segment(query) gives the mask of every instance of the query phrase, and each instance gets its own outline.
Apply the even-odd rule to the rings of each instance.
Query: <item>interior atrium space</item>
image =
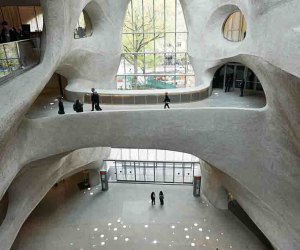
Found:
[[[0,188],[0,250],[88,250],[101,249],[118,250],[187,249],[216,250],[299,250],[300,240],[300,49],[300,0],[40,0],[0,0]]]

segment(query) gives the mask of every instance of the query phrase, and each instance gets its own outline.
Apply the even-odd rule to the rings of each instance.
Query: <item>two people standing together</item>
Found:
[[[159,192],[159,197],[161,207],[163,204],[164,206],[164,195],[162,191]],[[152,192],[150,198],[151,196],[151,201],[152,205],[155,205],[155,192]]]

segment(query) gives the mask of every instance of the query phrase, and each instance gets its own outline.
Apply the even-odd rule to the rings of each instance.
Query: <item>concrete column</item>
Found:
[[[100,185],[100,175],[98,170],[94,169],[90,169],[89,171],[88,169],[89,175],[89,183],[91,187],[95,186]]]
[[[212,167],[204,161],[201,165],[202,180],[201,187],[201,192],[208,200],[211,203],[217,208],[225,210],[226,209],[228,209],[227,195],[227,191],[225,189],[222,184],[221,174],[217,169]]]

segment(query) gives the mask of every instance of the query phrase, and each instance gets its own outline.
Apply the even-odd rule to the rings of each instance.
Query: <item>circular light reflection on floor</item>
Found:
[[[188,228],[184,228],[184,231],[188,231]]]
[[[156,240],[155,240],[151,243],[156,244],[159,242]]]
[[[175,225],[172,225],[171,228],[174,229],[175,229]]]
[[[198,225],[198,223],[194,223],[194,226],[197,227]]]
[[[195,243],[192,242],[191,245],[193,247],[195,247]]]
[[[113,231],[117,231],[117,228],[114,228]]]
[[[129,240],[129,238],[125,238],[125,241],[128,242]]]
[[[149,228],[148,227],[147,223],[146,225],[144,225],[145,228]]]
[[[108,226],[111,226],[112,224],[113,223],[108,223]]]
[[[186,235],[185,238],[188,239],[190,238],[189,235]]]
[[[201,228],[197,229],[202,232],[204,230]]]
[[[94,227],[94,231],[97,232],[98,230],[97,226],[95,229]]]
[[[115,235],[114,240],[118,240],[118,236],[117,238]]]
[[[206,236],[205,239],[208,240],[211,238],[208,236]]]
[[[105,246],[105,242],[101,242],[102,247],[104,244]]]
[[[104,234],[101,234],[100,237],[103,238],[104,238]]]
[[[126,228],[126,225],[123,225],[123,228]]]

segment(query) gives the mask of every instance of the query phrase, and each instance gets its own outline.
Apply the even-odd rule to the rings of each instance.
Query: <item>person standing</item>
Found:
[[[232,77],[230,76],[226,79],[225,86],[225,92],[230,92],[230,88],[232,80]]]
[[[166,104],[164,104],[164,108],[165,110],[167,106],[169,110],[170,109],[169,104],[171,102],[169,96],[168,97],[168,92],[165,92],[165,97],[163,102]]]
[[[4,21],[0,24],[2,24],[2,28],[0,37],[1,43],[7,43],[11,41],[11,34],[12,32],[8,25],[9,24],[5,21]]]
[[[164,195],[162,191],[161,190],[159,194],[160,204],[161,206],[164,205]]]
[[[245,79],[244,78],[240,85],[240,93],[241,91],[240,96],[243,97],[244,93],[245,83]]]
[[[76,113],[83,112],[83,105],[80,101],[78,98],[73,105],[73,106],[74,111],[78,112]]]
[[[153,191],[151,194],[151,201],[152,205],[155,205],[155,194]]]
[[[100,97],[98,93],[97,92],[97,91],[94,92],[95,96],[95,108],[97,111],[101,111],[102,110],[99,104],[100,104]]]
[[[62,100],[62,97],[59,97],[58,100],[59,101],[58,103],[59,111],[58,109],[58,114],[65,114],[64,107]]]

